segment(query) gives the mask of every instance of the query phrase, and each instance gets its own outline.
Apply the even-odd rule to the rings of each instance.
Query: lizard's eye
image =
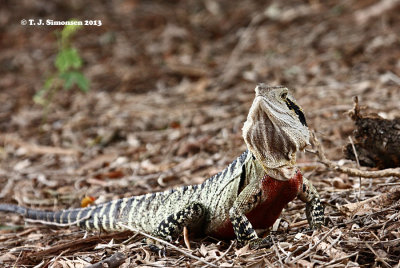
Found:
[[[287,96],[287,92],[282,92],[284,93],[281,93],[280,97],[282,98],[280,99],[286,100]]]

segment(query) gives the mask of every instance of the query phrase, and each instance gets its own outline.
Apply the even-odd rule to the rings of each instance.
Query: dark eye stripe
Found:
[[[305,126],[307,126],[307,125],[304,113],[301,111],[300,107],[293,102],[288,98],[286,100],[286,104],[288,108],[294,111],[297,115],[301,123]]]

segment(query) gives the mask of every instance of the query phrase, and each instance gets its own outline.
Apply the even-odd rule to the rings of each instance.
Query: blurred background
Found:
[[[46,133],[35,133],[40,144],[82,147],[102,129],[119,129],[122,140],[137,131],[171,128],[199,127],[213,122],[230,132],[239,132],[253,95],[253,89],[258,81],[273,85],[285,85],[294,90],[299,103],[303,106],[311,126],[323,135],[339,138],[348,131],[343,112],[351,108],[353,95],[359,95],[361,103],[377,110],[389,118],[394,117],[399,107],[399,74],[400,70],[399,17],[400,6],[397,1],[215,1],[211,0],[197,1],[101,1],[91,4],[81,1],[2,1],[0,15],[0,95],[0,128],[2,132],[19,134],[22,139],[32,139],[42,117],[42,107],[34,104],[33,97],[43,86],[46,79],[53,70],[58,47],[55,31],[63,26],[22,26],[19,21],[38,18],[65,21],[73,18],[80,20],[101,20],[102,26],[85,26],[77,32],[72,41],[83,61],[81,71],[91,82],[88,94],[82,94],[75,86],[69,91],[60,91],[50,103],[54,108],[47,118]],[[76,139],[67,138],[64,132],[74,132]],[[335,124],[339,118],[341,125]]]
[[[400,114],[400,1],[378,0],[341,1],[295,0],[271,1],[232,1],[228,0],[158,1],[122,0],[108,1],[50,1],[26,0],[16,1],[0,0],[0,168],[1,202],[16,202],[28,205],[67,207],[76,206],[85,195],[95,196],[100,201],[165,189],[176,185],[202,182],[207,177],[221,170],[245,149],[241,129],[254,96],[254,88],[258,82],[289,87],[305,112],[310,129],[314,129],[326,148],[328,159],[343,159],[342,149],[354,129],[354,124],[345,113],[353,107],[353,96],[359,96],[360,104],[385,118],[392,119]],[[101,21],[101,26],[82,26],[68,41],[80,56],[79,72],[90,82],[85,94],[75,83],[67,90],[57,90],[45,107],[33,99],[57,70],[55,63],[61,48],[59,36],[62,26],[39,26],[21,25],[21,21],[38,18],[65,21],[72,19]],[[317,188],[331,187],[331,178],[336,176],[309,172],[312,180],[318,180]],[[300,154],[299,165],[312,166],[315,161],[312,155]]]

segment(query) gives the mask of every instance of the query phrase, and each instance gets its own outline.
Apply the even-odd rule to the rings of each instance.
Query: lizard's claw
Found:
[[[149,238],[144,238],[142,242],[144,245],[148,245],[149,249],[153,252],[159,255],[160,259],[161,258],[166,256],[166,247],[160,243],[154,240]]]
[[[166,257],[166,250],[165,246],[158,245],[154,244],[149,244],[149,249],[153,252],[158,254],[160,258]]]
[[[273,244],[272,240],[270,236],[268,236],[264,238],[257,238],[250,241],[249,244],[250,249],[270,248]]]

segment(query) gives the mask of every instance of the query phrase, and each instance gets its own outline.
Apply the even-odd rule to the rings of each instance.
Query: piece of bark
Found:
[[[383,118],[378,115],[374,114],[361,115],[357,97],[355,99],[355,106],[353,110],[349,112],[350,116],[355,123],[356,127],[353,133],[356,141],[354,145],[359,161],[360,165],[371,167],[376,167],[380,169],[399,167],[400,165],[400,118],[396,118],[392,120],[388,120]],[[344,149],[344,153],[348,159],[355,160],[354,151],[351,144],[347,144]]]
[[[119,267],[126,259],[127,258],[125,254],[121,252],[116,252],[111,256],[103,260],[91,265],[86,267],[87,268],[103,268],[107,267],[108,268],[112,268]]]

